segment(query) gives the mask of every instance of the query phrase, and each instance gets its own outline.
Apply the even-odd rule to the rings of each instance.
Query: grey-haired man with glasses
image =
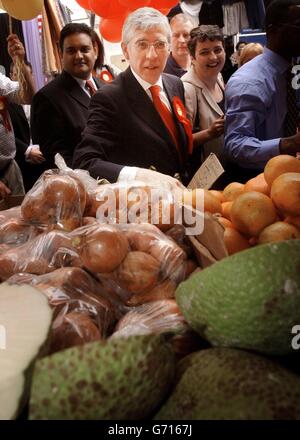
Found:
[[[292,65],[292,59],[300,55],[300,0],[273,0],[268,7],[266,13],[266,22],[267,44],[263,54],[258,56],[240,68],[230,79],[225,89],[226,105],[225,142],[225,151],[232,164],[232,180],[243,182],[260,173],[269,159],[280,154],[296,155],[300,150],[300,135],[298,123],[297,96],[297,91],[295,87],[295,69]]]
[[[180,184],[173,176],[179,173],[183,182],[187,181],[188,137],[173,103],[184,106],[184,88],[179,78],[163,73],[169,53],[171,31],[167,18],[154,8],[141,8],[129,15],[124,24],[122,34],[122,50],[129,63],[129,68],[123,72],[111,83],[103,86],[92,98],[87,126],[83,133],[81,142],[75,150],[74,167],[87,169],[93,177],[105,178],[111,182],[137,179],[146,182],[162,182],[176,188]]]

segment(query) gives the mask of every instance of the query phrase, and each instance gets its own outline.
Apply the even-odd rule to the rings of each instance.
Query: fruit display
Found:
[[[160,231],[156,226],[149,224],[110,225],[95,223],[74,230],[70,235],[83,268],[94,274],[106,289],[119,297],[128,306],[136,305],[157,299],[169,297],[174,297],[175,290],[178,284],[189,275],[187,268],[187,256],[184,250],[178,246],[175,242]]]
[[[210,348],[188,355],[178,364],[176,383],[173,393],[155,416],[155,420],[263,420],[300,419],[300,411],[298,403],[300,396],[300,377],[286,370],[270,360],[254,354],[239,350],[224,348]]]
[[[269,243],[245,250],[222,260],[194,275],[180,285],[176,291],[176,300],[183,315],[190,326],[214,346],[236,347],[273,355],[284,355],[292,352],[291,337],[291,329],[300,322],[300,240],[288,240],[274,243]]]
[[[99,283],[88,273],[82,269],[77,267],[70,268],[64,267],[43,275],[21,274],[17,274],[8,279],[7,283],[11,285],[20,285],[29,284],[37,288],[45,294],[52,309],[52,321],[50,335],[48,343],[48,354],[56,352],[72,346],[79,345],[96,340],[103,340],[111,334],[118,320],[127,310],[118,298],[108,294]]]
[[[55,171],[49,170],[44,173],[35,184],[31,190],[27,193],[21,206],[21,214],[24,220],[32,223],[52,225],[59,229],[69,231],[82,225],[82,218],[86,203],[86,192],[84,186],[79,179],[66,175],[57,174]]]
[[[76,252],[71,239],[68,234],[62,231],[55,230],[40,234],[31,240],[26,241],[25,243],[18,246],[13,246],[0,253],[0,280],[3,281],[15,274],[21,272],[26,272],[39,275],[47,273],[64,266],[81,266],[80,260]]]
[[[128,420],[144,418],[152,414],[167,394],[173,381],[175,370],[174,355],[170,345],[165,341],[163,336],[155,335],[141,335],[107,341],[103,343],[99,342],[94,342],[78,347],[74,347],[41,359],[36,363],[32,386],[30,402],[30,419],[87,419]]]
[[[166,231],[176,224],[177,217],[181,214],[182,195],[183,191],[178,188],[178,193],[172,192],[167,188],[158,187],[154,182],[152,185],[147,185],[140,182],[122,183],[104,184],[92,189],[89,193],[88,200],[84,213],[85,216],[99,218],[102,223],[104,219],[109,219],[109,223],[150,223],[155,225],[163,231]]]
[[[136,334],[161,333],[170,328],[174,328],[177,330],[181,330],[186,328],[186,324],[175,300],[163,300],[159,301],[153,301],[135,308],[124,315],[119,321],[112,336],[113,338],[123,336],[121,335],[129,336],[131,333]]]
[[[221,203],[220,209],[210,209],[224,228],[224,240],[229,255],[239,252],[257,244],[299,238],[300,228],[300,160],[295,157],[287,155],[279,155],[269,160],[265,167],[264,172],[249,180],[244,184],[236,182],[229,183],[222,191],[209,190],[210,198],[214,198],[214,204]]]
[[[0,419],[27,418],[33,420],[52,419],[138,420],[299,419],[300,375],[299,356],[292,341],[295,329],[300,325],[300,263],[299,160],[283,156],[267,164],[265,172],[243,184],[233,182],[222,191],[181,188],[177,195],[167,192],[156,200],[149,198],[155,186],[135,182],[99,185],[83,172],[65,169],[44,173],[19,207],[0,212],[0,345]],[[201,216],[204,229],[188,238],[188,223],[182,218],[178,224],[176,215],[185,210]],[[1,350],[5,334],[8,350]]]

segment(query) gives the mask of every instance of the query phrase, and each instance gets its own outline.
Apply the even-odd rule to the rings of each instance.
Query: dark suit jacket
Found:
[[[128,68],[125,72],[121,73],[112,83],[102,86],[91,100],[89,118],[80,143],[75,149],[73,167],[87,169],[94,178],[105,178],[111,182],[115,182],[123,166],[135,166],[143,168],[155,167],[157,171],[166,174],[173,175],[177,172],[184,174],[184,165],[180,164],[179,155],[170,134],[162,121],[151,100]],[[184,102],[184,91],[182,83],[179,78],[164,73],[162,76],[164,89],[170,102],[176,95]],[[174,116],[174,121],[178,128],[184,163],[187,159],[187,139],[183,127]]]
[[[25,157],[25,153],[27,149],[30,144],[30,137],[31,137],[29,124],[22,106],[14,103],[8,103],[8,109],[14,130],[16,147],[16,155],[15,159],[19,166],[21,170],[23,178],[24,185],[26,192],[31,188],[41,174],[45,169],[44,163],[40,164],[34,164],[27,162]]]
[[[31,112],[31,126],[33,143],[39,144],[46,161],[47,168],[54,168],[54,157],[56,153],[60,153],[66,161],[67,165],[71,166],[75,147],[80,141],[82,132],[86,124],[90,99],[88,95],[83,91],[75,79],[65,71],[40,90],[34,97]],[[100,83],[95,80],[98,86]]]

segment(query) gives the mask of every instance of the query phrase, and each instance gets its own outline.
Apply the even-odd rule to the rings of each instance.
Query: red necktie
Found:
[[[182,160],[182,155],[179,144],[178,139],[178,134],[176,126],[174,122],[173,117],[171,112],[161,99],[159,95],[160,91],[160,86],[154,85],[149,88],[153,99],[153,103],[161,118],[169,132],[175,144],[181,160]]]
[[[92,81],[91,80],[87,80],[85,86],[89,93],[91,97],[96,93],[96,89]]]

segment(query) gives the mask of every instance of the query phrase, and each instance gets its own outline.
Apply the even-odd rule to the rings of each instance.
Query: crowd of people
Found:
[[[69,23],[62,29],[59,44],[63,70],[60,74],[35,94],[31,68],[25,61],[25,49],[16,35],[8,36],[8,51],[12,59],[11,79],[0,73],[0,198],[10,194],[22,194],[29,189],[44,170],[55,167],[54,156],[60,152],[69,167],[87,169],[93,178],[104,178],[111,182],[137,179],[146,182],[161,182],[175,188],[182,184],[187,184],[201,164],[212,152],[216,154],[225,169],[226,183],[233,181],[243,182],[260,173],[269,159],[280,154],[297,155],[300,151],[299,110],[299,94],[292,76],[292,64],[300,54],[300,2],[296,0],[272,0],[266,12],[266,48],[254,43],[238,45],[235,59],[237,70],[225,85],[222,75],[226,57],[222,29],[216,25],[197,25],[182,9],[169,20],[158,11],[147,7],[136,10],[128,16],[123,26],[121,48],[130,66],[117,76],[107,65],[109,81],[95,76],[96,67],[103,66],[104,54],[103,46],[96,32],[83,23]],[[31,104],[30,131],[27,116],[20,104]],[[19,130],[22,118],[25,129]],[[18,66],[18,78],[13,71]],[[23,80],[16,82],[21,73]]]

